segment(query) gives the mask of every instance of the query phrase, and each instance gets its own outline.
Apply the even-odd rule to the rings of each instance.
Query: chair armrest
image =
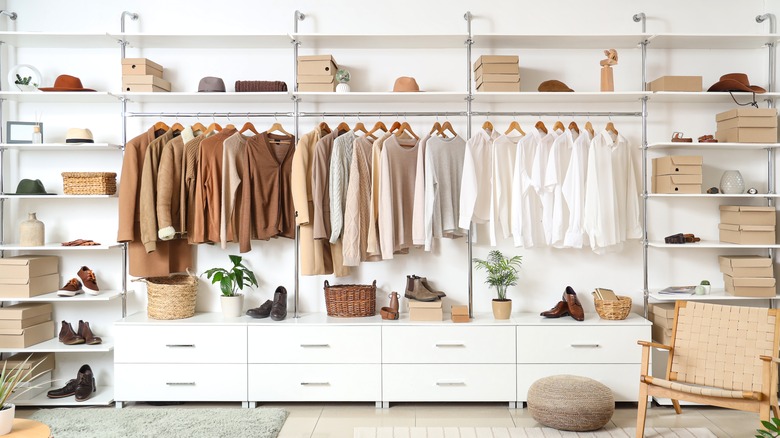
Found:
[[[654,348],[657,348],[671,351],[673,347],[659,343],[644,341],[641,340],[636,342],[642,346]]]
[[[759,359],[763,361],[770,362],[780,363],[780,357],[774,357],[762,355],[761,356],[760,354]]]

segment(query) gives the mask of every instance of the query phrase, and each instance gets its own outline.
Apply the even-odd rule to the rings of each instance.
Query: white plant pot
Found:
[[[349,83],[338,83],[336,87],[336,92],[339,93],[345,93],[350,92],[350,86],[347,84]]]
[[[243,295],[239,295],[230,297],[222,295],[220,297],[223,316],[227,318],[238,317],[242,315],[243,305]]]
[[[5,435],[10,433],[12,429],[13,425],[13,421],[15,416],[15,405],[10,403],[6,403],[0,411],[0,435]]]

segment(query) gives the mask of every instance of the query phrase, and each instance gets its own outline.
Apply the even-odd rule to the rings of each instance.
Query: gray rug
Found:
[[[494,427],[355,427],[353,438],[567,438],[571,437],[606,438],[636,438],[636,428],[618,428],[611,425],[597,431],[580,433],[560,431],[548,428],[516,428]],[[645,428],[645,438],[717,438],[714,434],[705,428],[649,428]]]
[[[277,438],[288,414],[286,410],[274,408],[256,408],[252,409],[234,408],[140,408],[130,407],[125,409],[105,408],[69,408],[43,409],[34,413],[30,418],[47,424],[51,429],[53,438],[139,438],[152,437],[183,438],[249,437],[258,438]]]

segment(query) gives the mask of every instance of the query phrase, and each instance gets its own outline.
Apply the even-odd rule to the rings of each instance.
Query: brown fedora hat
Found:
[[[712,85],[707,91],[717,92],[722,91],[739,91],[760,93],[764,93],[767,91],[763,88],[755,85],[750,85],[747,74],[741,73],[732,73],[721,76],[719,81]]]
[[[94,92],[94,89],[90,89],[84,88],[79,78],[73,76],[67,75],[61,75],[56,78],[53,87],[41,87],[37,89],[44,91],[90,91]]]
[[[541,83],[538,88],[538,92],[571,92],[575,91],[570,88],[564,83],[560,81],[556,80],[548,80]]]
[[[418,85],[416,81],[413,77],[407,77],[404,76],[397,78],[394,84],[393,92],[419,92],[420,90]]]

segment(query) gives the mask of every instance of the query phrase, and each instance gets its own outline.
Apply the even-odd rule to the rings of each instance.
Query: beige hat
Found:
[[[413,77],[407,77],[404,76],[397,78],[394,84],[393,92],[419,92],[420,90],[418,85],[416,81]]]
[[[65,143],[94,143],[93,136],[90,130],[86,128],[69,128],[66,133]]]

